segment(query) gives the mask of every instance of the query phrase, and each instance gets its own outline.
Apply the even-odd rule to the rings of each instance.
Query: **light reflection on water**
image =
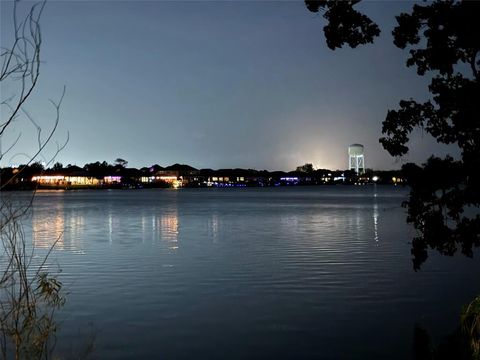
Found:
[[[81,213],[74,210],[70,211],[66,214],[64,210],[64,204],[62,200],[54,202],[54,206],[49,207],[48,210],[35,211],[35,207],[32,216],[32,233],[33,245],[35,248],[48,249],[55,245],[56,250],[64,250],[67,248],[71,251],[82,251],[83,233],[85,226],[85,220]],[[68,244],[65,243],[65,239],[69,240]]]
[[[65,222],[63,210],[63,203],[57,203],[55,207],[49,213],[43,212],[34,212],[32,217],[33,237],[33,245],[38,248],[49,248],[56,243],[57,249],[62,250],[64,249],[64,240]]]
[[[157,224],[159,224],[159,235],[161,240],[168,243],[168,248],[172,250],[178,249],[179,220],[176,212],[174,213],[168,213],[161,216],[157,218]]]
[[[377,190],[377,186],[375,183],[374,187],[373,200],[374,198],[373,211],[373,215],[374,235],[374,239],[378,246],[379,239],[378,230],[379,215],[379,211],[377,197],[378,195]]]
[[[56,235],[64,233],[54,255],[63,270],[62,276],[69,292],[59,344],[74,342],[90,322],[100,330],[97,348],[98,359],[155,358],[188,359],[194,357],[214,359],[292,359],[409,358],[414,322],[422,322],[434,329],[448,333],[457,320],[456,310],[480,290],[478,261],[432,257],[423,272],[413,273],[410,259],[410,241],[414,233],[405,223],[405,214],[400,205],[406,195],[405,189],[387,187],[315,187],[317,188],[156,190],[126,191],[75,191],[59,193],[39,193],[34,205],[31,228],[34,247],[49,247]]]

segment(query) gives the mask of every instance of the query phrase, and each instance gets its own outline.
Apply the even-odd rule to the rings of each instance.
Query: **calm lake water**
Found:
[[[407,189],[387,186],[323,186],[323,187],[163,190],[38,192],[31,215],[25,222],[26,232],[41,255],[57,236],[61,236],[51,260],[62,269],[61,279],[68,293],[67,305],[59,315],[61,326],[58,347],[62,352],[77,351],[95,334],[95,358],[102,359],[407,359],[411,357],[413,330],[416,323],[427,329],[436,341],[456,330],[460,307],[480,292],[480,261],[459,256],[448,258],[432,254],[420,272],[414,273],[411,262],[409,242],[415,233],[405,222],[405,210],[400,205],[407,195]]]

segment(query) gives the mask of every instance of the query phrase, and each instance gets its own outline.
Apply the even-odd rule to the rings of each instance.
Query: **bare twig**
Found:
[[[0,238],[2,246],[0,257],[0,339],[0,353],[2,358],[13,358],[17,359],[30,358],[43,359],[49,357],[51,339],[55,337],[56,327],[54,319],[55,311],[63,305],[65,300],[62,294],[62,285],[55,273],[49,272],[48,259],[62,235],[57,238],[44,256],[37,260],[34,246],[27,243],[22,222],[24,217],[31,209],[36,191],[34,189],[26,201],[21,202],[0,193]],[[0,121],[0,140],[11,128],[11,124],[24,116],[35,127],[37,147],[35,153],[28,157],[27,163],[20,168],[6,181],[0,181],[0,191],[21,175],[24,170],[40,156],[42,157],[47,145],[52,142],[58,126],[60,117],[60,109],[65,93],[65,87],[58,101],[49,100],[55,111],[53,125],[47,134],[46,138],[42,140],[42,128],[24,107],[36,88],[40,74],[40,53],[42,41],[40,25],[40,20],[46,1],[33,5],[23,19],[19,21],[17,5],[15,0],[13,12],[14,39],[10,48],[2,47],[0,53],[2,61],[0,68],[0,82],[7,81],[17,85],[17,94],[0,100],[0,106],[7,108],[7,117]],[[8,153],[14,151],[22,135],[20,133],[4,152],[0,149],[0,160]],[[60,144],[56,142],[56,149],[47,164],[53,162],[56,156],[66,145],[68,138],[68,133],[66,141]],[[17,155],[23,153],[17,150]]]

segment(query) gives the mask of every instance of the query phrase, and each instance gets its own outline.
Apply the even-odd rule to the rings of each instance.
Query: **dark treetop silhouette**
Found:
[[[480,52],[480,2],[454,1],[436,1],[425,5],[414,5],[410,14],[402,13],[396,17],[398,24],[393,31],[394,44],[401,49],[409,48],[409,56],[406,63],[408,67],[415,66],[419,76],[428,75],[432,77],[429,89],[431,100],[421,103],[412,99],[400,101],[398,110],[389,110],[383,123],[381,144],[393,156],[405,155],[409,150],[407,145],[411,132],[416,128],[420,128],[430,134],[440,143],[457,145],[461,151],[461,159],[430,157],[423,166],[407,164],[403,166],[403,171],[411,190],[409,198],[404,205],[408,210],[407,221],[412,223],[420,234],[412,240],[413,265],[417,270],[428,257],[427,249],[435,249],[446,255],[453,255],[459,248],[467,256],[473,256],[473,248],[480,245],[480,218],[478,214],[480,180],[479,176],[480,160],[479,144],[480,138]],[[345,44],[352,47],[372,42],[380,32],[378,26],[369,18],[353,8],[360,0],[340,1],[306,1],[306,7],[313,12],[322,11],[327,23],[323,30],[330,49],[340,48]]]

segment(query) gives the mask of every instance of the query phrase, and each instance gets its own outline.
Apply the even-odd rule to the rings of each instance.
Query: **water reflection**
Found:
[[[168,248],[174,250],[178,249],[178,244],[179,224],[178,215],[176,211],[171,213],[163,214],[158,218],[160,222],[160,228],[159,226],[161,240],[165,241],[168,245]]]
[[[33,246],[37,248],[51,248],[54,244],[58,250],[64,250],[64,238],[65,224],[63,207],[63,203],[59,202],[50,212],[43,211],[33,212],[32,222],[33,236]]]
[[[282,216],[280,218],[280,223],[283,229],[284,228],[286,230],[290,229],[291,231],[295,229],[297,227],[298,221],[298,217],[296,214],[292,214],[288,213],[286,214],[282,214]]]
[[[140,222],[142,237],[142,242],[144,242],[150,238],[153,243],[162,242],[166,244],[168,249],[174,250],[178,249],[179,225],[179,218],[176,209],[167,212],[156,215],[157,214],[142,214]]]
[[[374,200],[373,211],[373,218],[374,236],[374,240],[377,246],[379,241],[378,227],[379,213],[378,209],[377,192],[377,188],[375,183],[374,185],[374,192],[373,196]]]
[[[373,208],[373,216],[374,234],[374,239],[378,246],[379,239],[378,228],[378,222],[379,216],[378,205],[375,201]]]
[[[56,249],[63,250],[67,248],[70,250],[81,250],[82,235],[85,225],[85,218],[80,213],[75,211],[65,212],[64,206],[63,202],[57,202],[55,207],[39,211],[34,211],[32,217],[32,236],[33,246],[37,248],[51,248],[54,244]]]
[[[113,221],[113,217],[111,212],[109,212],[108,217],[108,233],[109,243],[112,243],[113,241],[113,227],[114,229]]]
[[[212,217],[208,221],[209,236],[211,237],[213,243],[218,243],[218,237],[219,223],[219,219],[217,214],[212,214]]]

